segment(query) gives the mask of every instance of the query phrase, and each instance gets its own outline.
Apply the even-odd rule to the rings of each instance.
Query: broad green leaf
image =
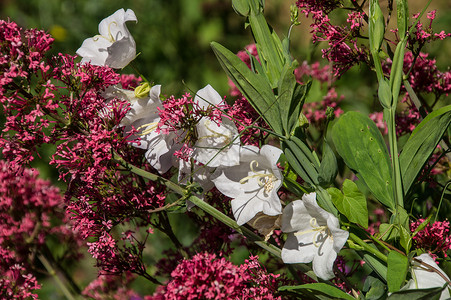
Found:
[[[364,228],[368,228],[368,215],[367,202],[365,197],[359,190],[357,186],[353,181],[346,179],[343,184],[343,193],[339,190],[335,188],[331,188],[327,189],[327,190],[332,197],[332,201],[337,208],[339,212],[346,216],[351,222],[356,223],[364,227]]]
[[[221,65],[229,77],[235,84],[246,98],[272,129],[278,134],[282,134],[282,127],[280,117],[279,107],[270,85],[268,83],[263,77],[256,74],[251,71],[244,62],[240,59],[232,52],[216,42],[212,42],[211,46]]]
[[[384,283],[380,280],[374,277],[370,276],[368,276],[365,281],[364,283],[363,290],[364,291],[366,292],[365,297],[366,300],[377,300],[382,299],[383,296],[386,296],[386,287]]]
[[[387,257],[388,261],[387,278],[388,291],[392,293],[398,291],[404,283],[406,278],[407,273],[409,264],[408,258],[404,255],[396,251],[390,251]]]
[[[430,156],[436,148],[443,135],[451,123],[451,104],[429,114],[417,127],[413,132],[411,136],[404,146],[399,158],[403,183],[404,193],[407,194],[411,186],[421,171],[424,165],[428,160]]]
[[[400,229],[400,243],[401,245],[404,249],[406,253],[409,253],[412,243],[412,239],[410,230],[407,230],[405,227],[401,226]]]
[[[367,185],[369,189],[376,199],[389,208],[394,209],[395,205],[391,174],[391,167],[387,150],[383,137],[373,121],[366,116],[358,112],[348,112],[339,118],[335,124],[332,131],[332,137],[337,151],[344,160],[347,166],[355,172],[357,176],[362,179]]]
[[[318,182],[323,186],[331,184],[335,179],[337,175],[338,171],[338,166],[336,158],[334,152],[326,141],[324,141],[323,154],[318,174]]]
[[[388,300],[436,300],[440,299],[441,294],[445,287],[447,286],[443,287],[437,287],[435,288],[423,289],[405,290],[396,292],[390,295],[387,299]]]
[[[290,292],[294,292],[300,296],[309,297],[305,299],[338,299],[351,300],[355,300],[355,298],[344,292],[336,287],[328,284],[322,283],[312,283],[296,286],[285,286],[279,287],[279,291],[282,292],[286,291]]]

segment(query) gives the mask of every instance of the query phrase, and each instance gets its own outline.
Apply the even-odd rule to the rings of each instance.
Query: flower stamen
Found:
[[[158,126],[158,122],[151,122],[153,123],[149,123],[139,126],[137,129],[137,131],[139,131],[143,128],[146,128],[140,133],[138,133],[139,136],[143,136],[151,133],[156,130]]]
[[[256,173],[258,172],[254,170],[254,164],[256,168],[257,166],[258,168],[258,163],[256,160],[252,160],[250,164],[251,173],[255,173],[252,175],[250,175],[243,178],[239,181],[241,185],[242,184],[246,183],[249,179],[256,178],[258,177],[257,182],[259,186],[264,188],[264,192],[266,196],[267,195],[274,189],[275,183],[277,179],[273,173]]]
[[[205,135],[198,138],[198,140],[200,140],[210,138],[223,138],[224,140],[222,143],[226,145],[232,144],[231,143],[232,139],[232,135],[228,135],[214,131],[214,129],[210,128],[212,122],[210,121],[212,120],[206,120],[204,124],[206,129],[213,134],[211,135]]]
[[[104,38],[105,39],[109,42],[112,43],[116,42],[116,41],[112,35],[111,32],[110,27],[113,25],[117,26],[117,23],[114,21],[108,24],[108,36],[98,35],[94,36],[93,39],[94,41],[98,41],[100,38]]]
[[[312,240],[313,245],[318,248],[321,246],[317,243],[319,234],[324,234],[333,241],[333,237],[328,227],[329,226],[319,226],[317,222],[316,218],[311,218],[310,221],[310,225],[312,229],[301,231],[294,233],[295,236],[298,236],[310,233],[315,232],[315,233]]]

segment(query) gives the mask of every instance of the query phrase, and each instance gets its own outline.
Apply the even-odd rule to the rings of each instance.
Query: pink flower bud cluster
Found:
[[[451,249],[450,222],[446,220],[442,222],[438,221],[429,223],[412,238],[417,249],[418,248],[428,252],[432,257],[437,258],[439,254],[447,258],[447,251]],[[426,219],[418,219],[418,220],[410,224],[410,229],[413,233]]]

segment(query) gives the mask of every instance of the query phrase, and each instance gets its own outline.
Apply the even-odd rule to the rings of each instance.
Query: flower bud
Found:
[[[137,87],[135,89],[134,93],[137,98],[143,98],[148,96],[150,91],[151,87],[148,82],[145,82],[143,83]]]

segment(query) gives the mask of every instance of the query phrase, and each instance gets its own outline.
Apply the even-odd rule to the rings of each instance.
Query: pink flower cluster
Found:
[[[319,127],[324,125],[327,118],[327,112],[328,107],[332,108],[334,117],[337,118],[344,112],[339,106],[340,103],[344,98],[343,94],[339,97],[335,89],[332,85],[336,79],[333,75],[329,66],[320,67],[319,61],[309,65],[305,60],[295,71],[295,75],[298,82],[302,84],[309,78],[317,79],[322,85],[327,84],[327,93],[323,98],[321,102],[304,103],[303,112],[310,124]]]
[[[440,33],[434,33],[432,28],[432,24],[436,16],[436,9],[427,13],[427,18],[429,21],[429,23],[426,27],[421,21],[416,24],[415,29],[413,36],[409,41],[412,45],[416,43],[420,45],[420,47],[426,43],[440,39],[441,40],[451,36],[451,33],[445,33],[443,29]],[[418,13],[413,15],[413,19],[416,21],[419,17],[420,13]]]
[[[64,214],[63,199],[58,188],[52,186],[49,182],[38,178],[38,171],[30,169],[24,169],[21,174],[17,176],[18,171],[13,164],[0,160],[0,275],[0,299],[21,299],[36,298],[32,291],[40,288],[35,277],[34,261],[33,257],[37,255],[36,250],[45,250],[49,235],[55,237],[62,243],[67,245],[65,256],[67,260],[80,257],[77,254],[80,244],[77,238],[68,227],[68,220]]]
[[[242,266],[237,266],[223,258],[217,258],[215,254],[204,253],[200,253],[187,260],[183,260],[171,274],[171,279],[166,285],[151,297],[146,297],[147,300],[172,299],[281,299],[281,297],[276,295],[277,289],[279,284],[280,276],[269,273],[258,263],[258,257],[250,257]]]
[[[435,258],[441,253],[445,257],[447,257],[447,251],[451,249],[450,222],[448,221],[438,221],[431,223],[429,223],[412,238],[417,248],[422,249],[430,254]],[[426,219],[418,219],[418,220],[410,224],[410,229],[413,233]]]
[[[129,272],[124,273],[126,274],[115,276],[117,275],[100,275],[85,288],[82,293],[85,297],[89,297],[90,299],[101,300],[111,299],[111,300],[134,299],[140,299],[139,295],[135,292],[129,288],[130,283],[136,278]]]
[[[337,26],[332,24],[328,16],[330,12],[339,7],[341,1],[337,1],[331,0],[327,1],[311,0],[297,0],[296,5],[306,17],[311,16],[313,21],[310,26],[312,29],[312,38],[314,43],[321,41],[327,42],[329,47],[322,50],[323,57],[333,63],[333,75],[339,77],[345,72],[354,65],[360,62],[366,62],[368,54],[366,49],[357,44],[357,39],[360,35],[359,32],[362,26],[362,19],[364,16],[364,12],[354,12],[348,15],[347,21],[351,26]]]

